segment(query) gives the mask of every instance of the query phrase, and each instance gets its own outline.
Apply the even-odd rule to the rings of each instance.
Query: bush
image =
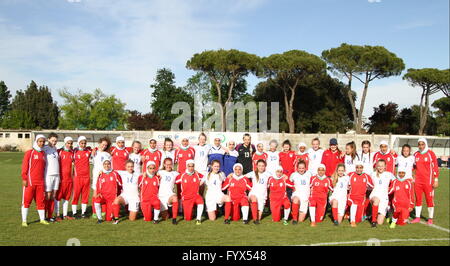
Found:
[[[6,145],[0,146],[0,152],[18,152],[17,146],[13,146],[8,144]]]

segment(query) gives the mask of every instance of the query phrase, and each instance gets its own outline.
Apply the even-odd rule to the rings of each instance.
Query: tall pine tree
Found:
[[[3,118],[3,117],[5,114],[10,108],[10,102],[11,94],[8,88],[4,82],[5,81],[0,81],[0,122]]]
[[[18,90],[11,104],[11,111],[16,115],[12,115],[7,118],[8,119],[18,120],[26,118],[27,121],[7,121],[5,125],[21,125],[27,128],[31,128],[54,129],[58,127],[59,121],[59,109],[51,94],[51,93],[47,86],[41,86],[38,88],[37,84],[32,80],[30,84],[25,91]]]

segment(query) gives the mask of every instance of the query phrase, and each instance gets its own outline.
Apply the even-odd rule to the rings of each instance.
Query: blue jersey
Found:
[[[233,173],[233,167],[235,163],[236,165],[238,154],[238,152],[236,151],[231,151],[228,155],[228,153],[224,155],[223,160],[223,171],[227,177],[230,173]]]
[[[224,165],[224,157],[225,151],[220,147],[211,147],[211,148],[208,155],[208,165],[210,165],[213,160],[216,160],[220,162],[220,171],[223,171]]]

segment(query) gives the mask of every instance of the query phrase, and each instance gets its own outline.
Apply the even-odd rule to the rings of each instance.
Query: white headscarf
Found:
[[[116,139],[116,144],[121,141],[125,142],[125,138],[122,136],[118,136]],[[115,147],[120,150],[126,149],[125,148],[125,146],[121,148],[117,146]]]
[[[425,138],[419,138],[418,143],[420,142],[424,142],[425,146],[424,150],[422,151],[419,150],[419,152],[422,154],[426,154],[424,153],[428,152],[429,149],[427,141]]]
[[[326,171],[326,166],[325,165],[321,163],[321,164],[318,165],[317,169],[322,168]],[[326,178],[326,177],[325,173],[323,176],[319,176],[317,173],[317,176],[320,180],[324,180],[322,179]]]
[[[82,150],[79,146],[79,143],[84,140],[87,141],[86,137],[84,136],[79,136],[78,141],[77,139],[78,147],[81,151]]]
[[[233,178],[237,179],[238,180],[244,177],[245,176],[241,174],[240,176],[237,176],[234,172],[236,168],[237,167],[241,167],[242,171],[243,169],[243,165],[239,163],[237,163],[233,165]]]
[[[283,177],[281,176],[282,177],[278,177],[276,174],[276,172],[280,171],[283,172],[283,169],[281,165],[279,165],[275,167],[275,173],[273,177],[276,179],[279,179]]]
[[[401,166],[400,165],[397,171],[397,176],[396,176],[399,181],[403,181],[409,178],[406,175],[407,169],[405,168],[407,167]],[[404,172],[405,174],[405,176],[402,178],[401,179],[398,175],[399,172]]]
[[[186,163],[186,173],[190,175],[192,175],[195,171],[194,169],[194,172],[187,172],[187,171],[189,164],[194,164],[195,167],[195,161],[191,159],[189,160],[187,160]]]
[[[45,142],[46,138],[44,135],[40,134],[38,134],[35,138],[35,140],[33,144],[33,149],[34,149],[40,152],[41,150],[42,152],[42,148],[38,146],[39,145],[37,143],[39,139],[43,138]]]
[[[298,153],[299,155],[303,155],[307,153],[307,145],[303,142],[302,142],[298,144],[298,150],[299,148]],[[304,152],[300,152],[300,147],[305,147],[305,151]]]
[[[153,175],[149,173],[148,168],[150,167],[148,166],[154,165],[156,168],[156,163],[153,161],[148,161],[146,165],[146,172],[147,176],[152,177],[155,175],[153,173]]]
[[[381,152],[381,150],[379,151],[383,154],[389,154],[390,152],[389,144],[388,141],[384,140],[380,142],[380,146],[385,145],[388,147],[386,153]]]
[[[262,155],[264,152],[264,151],[260,153],[258,150],[258,145],[261,145],[259,144],[263,145],[263,150],[264,148],[264,143],[262,141],[258,141],[256,144],[256,149],[255,153],[258,155]]]
[[[72,141],[73,143],[73,141],[72,137],[68,136],[64,138],[64,144],[65,144],[70,141]]]
[[[108,174],[112,172],[113,170],[111,167],[110,170],[108,170],[104,169],[104,165],[103,167],[104,162],[108,161],[111,162],[111,159],[107,157],[103,159],[102,162],[103,169],[102,170],[103,173]]]
[[[189,144],[185,146],[184,147],[181,141],[180,147],[181,149],[186,150],[189,148]],[[184,140],[188,140],[189,142],[189,139],[185,137],[181,140],[183,141]]]

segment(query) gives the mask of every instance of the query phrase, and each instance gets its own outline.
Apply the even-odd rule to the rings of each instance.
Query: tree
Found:
[[[301,81],[298,91],[297,96],[294,101],[294,110],[293,115],[296,122],[295,132],[321,132],[326,133],[345,132],[351,125],[351,108],[350,103],[345,93],[345,85],[337,80],[324,73],[323,75],[306,78]],[[280,90],[278,85],[273,84],[276,80],[269,80],[261,82],[257,85],[254,91],[254,95],[255,101],[276,102],[282,102],[285,94]],[[285,115],[281,115],[280,120],[280,130],[287,131],[289,128]],[[280,113],[285,113],[285,105],[280,105]]]
[[[10,108],[10,102],[11,94],[8,88],[4,82],[5,81],[0,81],[0,121],[1,121],[5,114]]]
[[[142,115],[141,113],[135,110],[131,111],[129,111],[130,114],[127,121],[128,127],[126,127],[130,130],[163,130],[164,128],[164,124],[162,120],[156,115],[152,113],[147,113]]]
[[[152,99],[151,105],[152,113],[159,117],[163,121],[165,130],[170,130],[172,122],[179,114],[172,114],[171,111],[172,106],[177,102],[187,102],[191,106],[191,110],[193,110],[193,97],[186,91],[182,88],[177,87],[175,84],[175,75],[170,69],[165,68],[161,69],[158,69],[156,75],[155,82],[149,86],[154,90],[151,95]]]
[[[405,67],[403,60],[382,46],[367,46],[351,45],[344,43],[339,47],[330,49],[322,52],[322,57],[328,64],[330,70],[336,74],[342,75],[346,77],[348,81],[347,92],[348,97],[351,102],[354,122],[354,127],[357,133],[360,133],[362,129],[362,116],[364,109],[366,97],[370,82],[376,79],[386,78],[392,76],[399,76]],[[353,96],[352,85],[353,77],[364,85],[363,89],[360,106],[358,110],[356,108],[356,100]]]
[[[64,103],[61,107],[61,123],[60,127],[64,129],[85,129],[92,130],[96,129],[100,130],[125,129],[125,126],[128,114],[125,110],[125,104],[123,103],[113,95],[105,95],[100,89],[96,89],[93,93],[83,93],[80,89],[77,93],[73,94],[66,90],[60,90],[60,96],[64,99]]]
[[[6,112],[3,117],[1,125],[2,128],[15,129],[31,129],[35,128],[35,125],[31,118],[30,114],[22,110],[13,109]]]
[[[398,109],[398,104],[391,102],[387,104],[381,104],[377,107],[374,107],[374,113],[369,119],[370,122],[365,125],[369,127],[368,131],[371,133],[382,134],[386,134],[390,133],[395,132],[398,127],[396,121],[399,114]]]
[[[429,110],[429,96],[442,90],[446,85],[448,89],[449,79],[449,70],[440,70],[432,68],[414,69],[410,68],[407,72],[403,77],[403,79],[408,81],[412,87],[420,87],[422,90],[421,98],[419,107],[420,109],[420,120],[419,135],[423,135],[425,131]]]
[[[283,99],[286,117],[289,128],[289,133],[295,133],[294,106],[294,102],[297,91],[300,85],[301,80],[309,76],[321,74],[325,71],[326,64],[318,57],[301,50],[292,50],[282,53],[284,54],[274,54],[262,59],[262,63],[263,69],[261,75],[273,81],[276,86],[283,92]]]
[[[225,109],[228,104],[232,102],[236,86],[242,80],[251,73],[256,73],[258,69],[260,60],[258,56],[234,49],[228,50],[219,49],[221,50],[211,50],[200,53],[194,54],[191,59],[187,61],[186,67],[207,75],[211,81],[212,85],[216,88],[217,97],[217,101],[220,105],[221,109],[221,131],[225,131],[226,127],[226,116]]]
[[[439,134],[443,134],[447,136],[450,136],[450,97],[443,97],[433,102],[432,106],[438,110],[435,113],[436,120],[437,124],[437,133]]]
[[[40,128],[47,129],[54,129],[58,127],[59,123],[59,109],[56,102],[53,99],[50,91],[47,86],[41,86],[38,88],[37,84],[33,80],[25,91],[18,90],[11,104],[11,112],[8,117],[9,121],[8,123],[12,125],[22,125],[28,129]]]

